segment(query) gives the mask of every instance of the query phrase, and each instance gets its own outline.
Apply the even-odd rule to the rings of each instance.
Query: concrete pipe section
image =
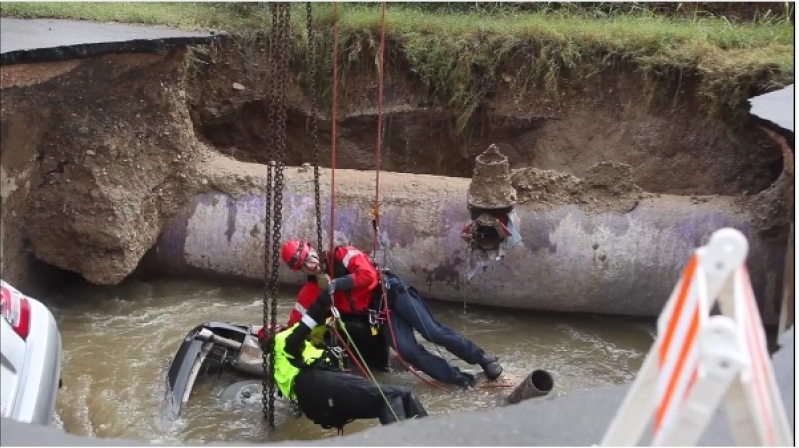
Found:
[[[706,242],[712,232],[726,226],[738,229],[749,238],[750,254],[747,261],[765,322],[776,323],[780,278],[785,254],[784,247],[763,242],[753,230],[752,218],[729,197],[709,197],[700,202],[683,196],[645,194],[627,208],[599,207],[589,199],[587,204],[527,201],[516,204],[522,243],[507,251],[503,261],[494,263],[467,282],[465,278],[469,252],[460,232],[471,219],[465,203],[469,179],[387,173],[381,173],[380,225],[387,242],[387,254],[379,250],[376,259],[416,287],[425,298],[518,309],[627,315],[647,317],[657,316],[672,291],[691,252]],[[261,281],[264,274],[264,251],[265,167],[241,163],[248,168],[248,176],[210,169],[205,175],[213,191],[195,196],[191,204],[174,220],[142,262],[142,269],[170,275],[216,275]],[[350,243],[370,252],[373,242],[371,206],[374,200],[374,173],[350,170],[336,170],[335,241]],[[287,167],[282,207],[282,240],[300,237],[316,241],[312,171]],[[321,194],[325,245],[329,244],[329,172],[323,169]],[[280,263],[279,278],[284,284],[299,285],[306,278]]]

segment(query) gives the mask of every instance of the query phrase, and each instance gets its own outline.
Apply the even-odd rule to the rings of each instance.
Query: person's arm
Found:
[[[330,291],[346,291],[364,288],[371,289],[378,285],[379,280],[378,273],[372,264],[367,254],[357,249],[351,248],[344,253],[341,261],[351,274],[345,276],[336,278],[330,282]]]
[[[305,283],[298,294],[294,307],[290,313],[287,325],[287,327],[290,327],[297,323],[318,298],[321,291],[314,281],[310,281]]]
[[[319,294],[318,298],[302,317],[299,324],[292,331],[290,335],[286,338],[285,349],[286,353],[290,355],[296,359],[300,359],[304,346],[305,341],[315,327],[324,322],[327,311],[331,304],[332,300],[329,292],[326,291]]]

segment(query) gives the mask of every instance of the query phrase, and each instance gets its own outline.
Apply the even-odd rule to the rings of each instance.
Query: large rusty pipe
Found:
[[[699,202],[687,197],[663,195],[641,199],[633,211],[596,211],[583,204],[520,204],[516,206],[523,244],[509,250],[502,264],[497,264],[467,284],[465,277],[467,250],[460,231],[471,219],[465,203],[469,179],[389,173],[381,174],[380,224],[388,239],[387,266],[417,288],[424,297],[508,308],[657,317],[675,285],[692,251],[704,243],[713,231],[723,227],[735,227],[749,237],[750,251],[747,260],[765,321],[776,323],[785,251],[783,246],[761,240],[753,230],[751,217],[737,205],[733,197],[715,197]],[[173,221],[140,266],[166,274],[201,275],[211,274],[262,281],[264,273],[264,172],[243,180],[239,176],[211,171],[205,175],[218,191],[197,195],[191,204]],[[369,251],[372,247],[371,209],[374,198],[374,174],[350,170],[337,170],[336,242],[348,242]],[[301,237],[316,241],[312,175],[290,167],[286,173],[283,201],[282,239]],[[279,279],[283,284],[300,285],[306,277],[280,264]],[[329,220],[328,172],[322,171],[323,216]],[[329,222],[323,222],[322,229],[329,229]],[[382,262],[384,253],[378,253],[377,260]]]
[[[531,372],[523,381],[519,383],[516,387],[506,398],[507,404],[515,404],[531,398],[548,395],[554,387],[554,380],[551,374],[545,370],[537,369]]]

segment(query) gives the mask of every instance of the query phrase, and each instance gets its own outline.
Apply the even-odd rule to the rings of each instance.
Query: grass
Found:
[[[509,9],[485,13],[470,11],[430,12],[412,4],[388,3],[387,33],[393,55],[407,61],[410,68],[436,98],[462,111],[457,127],[462,129],[481,102],[496,88],[501,69],[506,69],[511,58],[523,61],[515,70],[511,87],[542,86],[555,97],[559,94],[561,80],[577,67],[594,64],[600,67],[619,62],[631,63],[642,72],[642,77],[676,76],[686,71],[701,74],[700,95],[717,108],[741,108],[748,96],[792,82],[794,77],[794,25],[784,17],[766,14],[758,21],[742,22],[716,16],[695,15],[691,18],[668,17],[645,12],[595,15],[547,10],[525,12]],[[34,17],[54,17],[174,26],[189,29],[210,29],[237,34],[244,34],[267,28],[270,21],[268,7],[254,3],[23,3],[3,2],[0,6],[1,16]],[[372,64],[380,27],[380,10],[377,4],[344,3],[339,5],[342,81],[346,83],[346,71],[359,65]],[[332,4],[316,3],[313,16],[321,35],[319,68],[326,74],[332,62]],[[294,33],[305,34],[305,3],[293,5],[292,17]],[[297,56],[304,57],[304,44],[301,37],[295,50]],[[320,75],[320,83],[328,82],[325,75]]]

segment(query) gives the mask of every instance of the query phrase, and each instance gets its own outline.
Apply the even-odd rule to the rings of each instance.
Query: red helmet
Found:
[[[312,250],[311,246],[307,241],[296,239],[287,241],[283,246],[281,252],[282,259],[288,266],[290,268],[295,271],[299,270]]]

